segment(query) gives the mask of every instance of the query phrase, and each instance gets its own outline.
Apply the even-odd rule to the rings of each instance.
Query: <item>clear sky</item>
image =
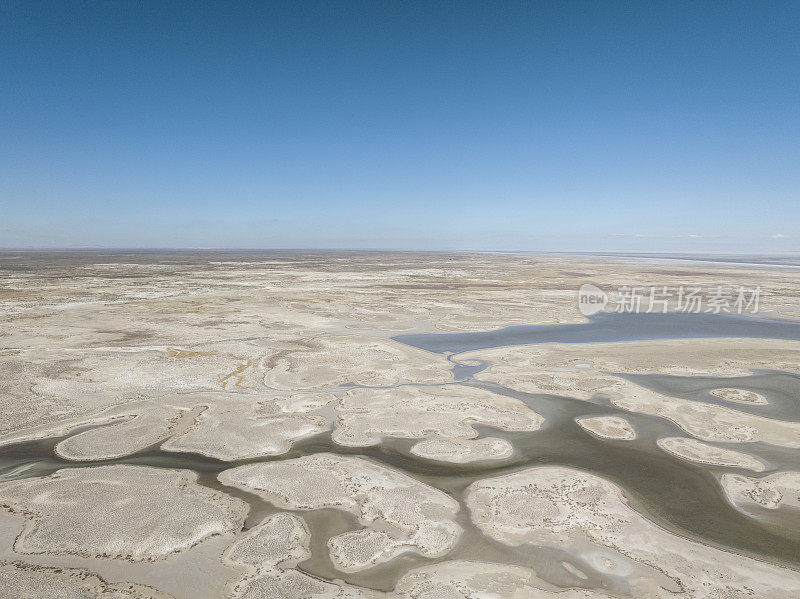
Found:
[[[781,252],[800,250],[800,2],[317,2],[245,3],[223,2],[41,2],[6,0],[0,3],[0,247],[314,247],[438,249]]]

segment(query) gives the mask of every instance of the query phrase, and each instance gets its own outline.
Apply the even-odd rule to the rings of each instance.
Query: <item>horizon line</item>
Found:
[[[769,252],[684,251],[664,250],[640,251],[594,250],[534,250],[447,248],[431,249],[403,248],[313,247],[247,247],[225,246],[70,246],[57,247],[0,247],[0,252],[93,252],[100,251],[133,252],[152,252],[163,251],[167,252],[194,251],[208,252],[215,251],[231,252],[235,251],[252,252],[334,252],[338,251],[346,252],[449,253],[514,254],[599,255],[622,256],[757,256],[798,255],[800,250],[785,250]]]

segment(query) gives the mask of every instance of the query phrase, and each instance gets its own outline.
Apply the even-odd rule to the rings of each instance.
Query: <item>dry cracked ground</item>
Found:
[[[800,597],[800,270],[791,266],[580,256],[298,252],[95,253],[0,252],[0,598],[271,598],[386,597],[416,599],[554,598],[787,599]],[[750,333],[724,319],[700,336],[671,320],[654,335],[628,334],[627,322],[609,320],[594,339],[580,338],[589,320],[577,310],[576,291],[585,282],[610,290],[624,286],[761,288],[759,315],[746,315]],[[502,328],[533,325],[557,332],[545,341],[507,344]],[[451,351],[426,350],[431,335],[450,335]],[[475,343],[469,332],[498,331],[489,343]]]

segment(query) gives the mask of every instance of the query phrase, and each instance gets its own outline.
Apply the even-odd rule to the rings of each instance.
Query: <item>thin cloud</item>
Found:
[[[790,237],[789,235],[778,233],[771,235],[772,240],[773,239],[786,239]]]
[[[618,234],[611,234],[611,237],[627,237],[638,238],[642,238],[646,237],[645,235],[638,233],[620,233]]]
[[[683,235],[677,235],[672,237],[677,238],[690,238],[697,239],[705,237],[703,235],[695,234],[685,234]]]

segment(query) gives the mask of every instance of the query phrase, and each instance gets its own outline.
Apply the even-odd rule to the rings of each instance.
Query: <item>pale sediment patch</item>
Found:
[[[331,454],[317,454],[285,461],[247,465],[224,471],[219,476],[221,483],[257,493],[278,507],[309,510],[325,508],[336,508],[354,514],[365,528],[330,538],[331,557],[337,568],[343,571],[356,571],[382,562],[403,551],[414,551],[429,558],[443,555],[454,547],[462,530],[454,519],[459,507],[457,502],[444,493],[396,471],[359,458],[338,456]]]
[[[236,586],[231,595],[233,599],[361,599],[372,599],[385,598],[385,594],[367,589],[363,589],[340,582],[330,582],[316,578],[294,569],[290,569],[282,571],[267,570],[246,578]]]
[[[743,389],[729,388],[718,388],[710,391],[711,395],[717,397],[726,401],[745,404],[763,405],[769,403],[764,396],[755,392]]]
[[[613,367],[615,371],[622,371],[621,364],[606,361],[604,356],[605,344],[593,344],[598,347],[587,348],[587,344],[574,344],[575,357],[569,358],[560,345],[520,346],[470,352],[461,356],[491,361],[493,366],[475,375],[478,379],[499,384],[526,393],[545,393],[570,396],[582,400],[607,401],[624,410],[668,418],[693,436],[705,441],[744,442],[758,441],[783,447],[800,448],[800,423],[784,421],[743,412],[735,408],[662,394],[640,386],[620,376],[594,369],[579,369],[567,370],[565,366],[589,362],[595,367]],[[645,353],[641,341],[628,348],[632,353],[632,360],[641,359],[641,352],[654,358],[664,342],[652,340]],[[718,351],[717,358],[724,365],[719,368],[725,370],[727,357],[719,344],[708,348],[708,354]],[[679,340],[690,348],[694,344],[714,340]],[[675,350],[675,360],[681,356],[675,342],[670,342],[666,349]],[[665,370],[670,371],[668,360],[671,354],[665,357]],[[709,363],[709,355],[704,354],[705,363]],[[730,347],[738,347],[735,342]]]
[[[105,460],[129,455],[161,441],[171,433],[180,417],[181,412],[175,408],[146,402],[122,406],[106,413],[101,419],[118,418],[122,420],[71,436],[57,444],[55,448],[56,453],[66,459],[78,461]]]
[[[761,442],[772,445],[796,449],[800,447],[800,423],[780,420],[747,413],[729,407],[659,394],[628,383],[622,383],[618,378],[599,395],[606,395],[614,405],[625,410],[658,416],[670,419],[692,436],[705,441],[736,442]]]
[[[599,437],[608,439],[621,440],[632,440],[636,438],[636,433],[633,427],[625,418],[617,416],[599,416],[595,417],[581,417],[576,419],[576,422],[585,430]]]
[[[323,392],[313,392],[292,393],[288,395],[276,396],[269,400],[262,400],[260,403],[260,412],[267,414],[272,414],[281,412],[286,413],[301,413],[318,412],[324,410],[337,401],[336,396],[331,393]]]
[[[434,384],[452,381],[451,365],[444,356],[436,355],[389,340],[357,336],[330,336],[313,339],[307,348],[277,353],[267,359],[269,367],[263,378],[264,385],[272,389],[299,390],[341,385],[347,383],[368,386],[389,386],[404,383],[419,383]]]
[[[465,463],[486,460],[496,460],[505,459],[513,455],[513,445],[505,439],[494,437],[489,437],[478,439],[442,438],[436,437],[420,441],[411,447],[410,453],[427,459],[455,463]]]
[[[240,388],[257,384],[258,377],[242,366],[252,363],[258,356],[258,348],[222,342],[211,345],[204,344],[202,349],[177,349],[170,347],[156,346],[133,348],[96,348],[101,351],[75,351],[75,369],[67,375],[53,374],[36,378],[33,388],[34,392],[44,396],[99,392],[104,396],[120,397],[143,396],[150,397],[178,392],[205,392],[234,387]]]
[[[219,398],[208,403],[208,407],[196,416],[192,425],[163,444],[162,450],[176,452],[192,452],[223,460],[238,460],[283,454],[289,451],[295,441],[330,429],[329,419],[308,411],[284,412],[279,404],[271,402],[263,402],[250,398]]]
[[[92,468],[79,468],[60,470],[47,477],[24,479],[0,484],[0,501],[11,511],[25,516],[26,523],[14,546],[18,553],[65,553],[88,557],[117,557],[137,561],[157,559],[188,548],[213,535],[232,533],[241,527],[248,507],[240,500],[196,484],[196,474],[188,471],[168,470],[141,466],[115,465]]]
[[[230,546],[223,556],[225,562],[244,569],[248,572],[231,586],[230,596],[239,599],[289,598],[304,597],[326,598],[341,597],[368,597],[357,588],[342,583],[338,584],[320,580],[293,568],[300,562],[310,557],[310,533],[304,520],[298,515],[283,512],[269,516]]]
[[[148,401],[151,407],[135,413],[141,416],[152,409],[158,418],[158,411],[165,398],[179,394],[207,392],[222,389],[220,380],[239,367],[240,361],[230,356],[212,351],[182,352],[196,357],[180,358],[168,346],[125,346],[93,347],[96,338],[88,331],[85,336],[61,343],[67,347],[55,353],[49,342],[46,350],[35,348],[25,351],[25,362],[21,364],[0,359],[0,379],[22,371],[6,393],[0,396],[0,411],[8,417],[0,420],[0,444],[41,437],[41,431],[56,431],[61,435],[74,426],[91,421],[97,421],[97,415],[105,411],[125,414]],[[252,367],[239,387],[231,385],[227,388],[241,391],[240,387],[260,385],[260,377],[254,377]],[[156,430],[160,425],[155,424],[139,427],[140,423],[131,424],[132,437],[149,428]],[[246,361],[258,355],[258,348],[248,347],[250,354],[241,356]],[[88,445],[76,448],[78,460]],[[55,322],[49,332],[60,333]],[[94,440],[102,447],[106,443],[98,437]],[[96,326],[102,325],[102,318],[97,318]]]
[[[681,437],[665,437],[657,440],[657,445],[664,450],[683,459],[699,463],[721,466],[741,468],[759,472],[764,471],[766,467],[762,461],[751,455],[733,450],[719,447],[694,439]]]
[[[777,370],[800,373],[800,341],[747,338],[703,338],[699,339],[664,339],[640,341],[623,341],[608,343],[553,343],[474,350],[459,354],[460,359],[488,360],[494,364],[503,363],[511,365],[527,361],[538,373],[587,363],[597,372],[624,372],[632,374],[657,374],[727,376],[749,375],[754,369]]]
[[[752,478],[738,474],[726,473],[721,478],[721,483],[730,502],[739,509],[745,509],[755,507],[771,510],[787,509],[794,510],[800,510],[800,472],[780,472],[760,478]]]
[[[348,392],[341,400],[337,408],[338,424],[332,435],[334,442],[348,446],[366,446],[378,444],[383,437],[422,438],[432,435],[439,437],[469,439],[478,437],[473,425],[481,424],[512,431],[533,431],[541,428],[544,418],[519,400],[476,388],[461,386],[441,386],[437,387],[403,387],[392,389],[356,389]]]
[[[751,596],[790,599],[800,594],[800,572],[713,548],[667,532],[643,517],[629,506],[619,487],[601,477],[571,468],[544,466],[474,483],[467,488],[466,499],[473,522],[483,533],[500,542],[512,546],[529,544],[561,547],[602,574],[626,581],[634,596],[668,597],[682,590],[688,598],[740,597],[746,588]]]
[[[249,568],[255,570],[276,568],[280,564],[282,568],[293,567],[299,562],[308,558],[311,554],[309,549],[310,533],[304,520],[298,515],[287,513],[277,513],[269,516],[230,546],[223,556],[224,560],[232,564]]]
[[[331,538],[328,542],[329,551],[332,563],[340,570],[344,572],[356,572],[390,560],[408,550],[407,544],[393,537],[390,533],[380,530],[366,528],[359,530],[346,532]]]
[[[131,583],[108,583],[99,577],[84,570],[65,568],[44,567],[18,562],[0,562],[0,598],[37,599],[171,599],[170,595],[142,585]]]
[[[608,598],[612,596],[600,591],[581,589],[563,589],[550,585],[538,577],[533,570],[521,566],[458,560],[453,560],[417,568],[404,575],[398,582],[395,590],[398,597],[414,599],[462,599],[466,598],[541,599],[547,598],[560,599],[592,599]]]

